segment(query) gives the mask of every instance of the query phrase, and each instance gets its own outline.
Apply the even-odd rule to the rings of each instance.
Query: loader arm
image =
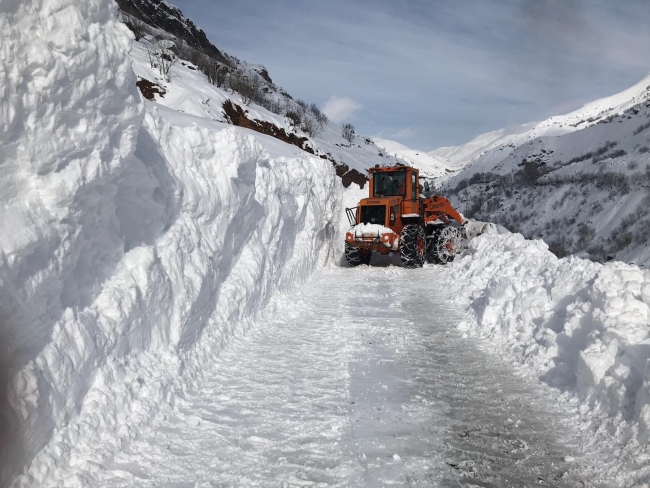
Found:
[[[437,220],[447,223],[449,218],[454,219],[462,225],[466,222],[463,217],[451,204],[446,198],[438,195],[428,198],[424,201],[424,218],[426,223],[434,222]]]

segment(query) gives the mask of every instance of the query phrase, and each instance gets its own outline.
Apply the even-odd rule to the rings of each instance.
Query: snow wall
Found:
[[[0,346],[0,452],[0,486],[43,486],[46,480],[60,477],[64,467],[75,463],[65,446],[94,443],[100,430],[118,443],[135,432],[120,430],[151,417],[161,402],[171,402],[185,386],[180,374],[190,382],[236,330],[244,330],[246,321],[265,305],[276,290],[287,290],[307,276],[327,253],[338,224],[341,186],[330,163],[292,151],[271,154],[251,132],[236,128],[180,124],[140,101],[128,55],[132,40],[130,32],[116,21],[116,8],[111,0],[0,0],[0,228]],[[67,479],[66,486],[83,486],[83,480]]]
[[[599,423],[598,429],[633,448],[635,444],[647,444],[650,437],[650,272],[635,266],[617,262],[602,264],[574,257],[559,259],[550,252],[543,241],[525,239],[519,234],[498,235],[489,233],[472,241],[468,255],[461,258],[446,270],[450,281],[464,284],[463,293],[458,294],[460,302],[469,302],[475,319],[461,323],[459,328],[469,333],[491,338],[513,353],[520,362],[534,368],[544,382],[561,389],[571,398],[580,399],[582,413],[593,412]]]

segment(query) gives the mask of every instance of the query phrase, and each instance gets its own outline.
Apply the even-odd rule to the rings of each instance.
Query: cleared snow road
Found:
[[[583,461],[573,459],[578,443],[568,435],[569,413],[562,413],[539,385],[522,378],[473,339],[462,339],[454,326],[463,316],[448,305],[448,287],[437,278],[436,267],[408,271],[396,267],[328,270],[313,278],[298,295],[277,300],[262,320],[244,337],[233,340],[196,383],[196,388],[168,409],[119,454],[113,464],[93,473],[93,484],[118,487],[333,486],[373,487],[386,486],[586,486],[579,472]]]

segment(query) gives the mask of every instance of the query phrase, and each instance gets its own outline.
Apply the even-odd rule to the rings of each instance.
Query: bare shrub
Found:
[[[478,194],[473,196],[468,207],[465,212],[465,215],[470,218],[477,218],[481,213],[482,208],[486,201],[486,197],[482,194]]]
[[[606,141],[603,146],[602,146],[595,151],[592,161],[594,163],[610,158],[612,156],[605,154],[611,149],[612,149],[618,145],[618,143],[614,141]]]
[[[586,249],[589,254],[591,259],[595,261],[602,262],[606,261],[606,252],[602,244],[593,244]]]
[[[581,223],[578,227],[578,243],[577,243],[580,248],[585,248],[591,241],[595,236],[595,230],[586,223]]]
[[[563,236],[551,241],[547,243],[549,247],[549,251],[556,255],[559,259],[565,257],[569,254],[572,243],[571,239],[570,239]]]
[[[301,127],[303,131],[313,138],[320,132],[321,128],[315,119],[308,115],[305,115],[303,122]]]
[[[122,22],[131,30],[135,37],[135,40],[138,41],[142,39],[149,31],[147,24],[138,19],[127,14],[122,14]]]
[[[313,104],[311,104],[309,108],[310,111],[321,128],[321,129],[328,123],[328,119],[326,115],[321,111],[317,105]]]
[[[210,83],[220,88],[225,86],[228,78],[229,68],[209,58],[201,61],[198,66],[201,71],[204,72]]]
[[[211,61],[213,60],[204,54],[193,48],[183,41],[176,41],[174,46],[177,54],[179,58],[189,62],[200,68],[202,64],[206,64],[208,60]]]
[[[485,181],[484,173],[475,173],[469,178],[468,183],[471,185],[481,182]]]
[[[162,39],[155,39],[147,44],[146,48],[149,60],[150,66],[153,69],[157,69],[161,75],[167,77],[171,67],[177,62],[178,57],[170,47],[175,45],[169,41]]]
[[[647,122],[639,126],[634,130],[633,135],[637,135],[649,128],[650,128],[650,121]]]
[[[302,123],[302,117],[300,113],[296,111],[288,111],[285,115],[289,120],[293,127],[299,127]]]
[[[462,178],[464,179],[459,180],[455,188],[454,192],[457,193],[461,192],[469,186],[468,184],[468,180],[466,178]]]
[[[636,242],[647,242],[650,238],[650,221],[645,219],[638,222],[635,233],[636,238]]]
[[[515,182],[525,186],[536,186],[540,177],[549,172],[548,168],[545,167],[546,171],[542,169],[540,164],[536,162],[526,162],[521,170],[515,173]]]
[[[355,130],[353,125],[349,123],[347,123],[342,126],[342,137],[350,143],[352,143],[356,137]]]
[[[607,185],[613,190],[617,192],[622,194],[626,194],[630,192],[630,188],[629,181],[627,175],[619,173],[606,172],[602,174],[602,180],[603,184]]]
[[[247,76],[237,72],[228,77],[229,87],[233,92],[237,92],[241,97],[243,102],[246,106],[250,105],[253,101],[257,102],[261,101],[264,97],[259,80],[256,76]]]
[[[638,149],[638,152],[642,154],[650,152],[650,148],[647,146],[643,146]]]
[[[629,232],[626,231],[622,232],[614,231],[608,241],[610,245],[610,249],[609,249],[612,254],[615,254],[623,250],[630,245],[633,241],[633,235]]]
[[[267,97],[260,105],[272,112],[281,116],[284,112],[284,106],[282,102],[278,99],[273,97]]]

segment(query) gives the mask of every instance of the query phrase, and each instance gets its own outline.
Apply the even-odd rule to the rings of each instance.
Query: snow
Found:
[[[307,145],[313,148],[317,156],[326,156],[367,176],[367,169],[378,164],[382,166],[394,164],[399,160],[384,154],[371,140],[357,136],[351,144],[342,137],[342,128],[331,120],[314,138],[293,127],[290,121],[287,117],[274,113],[254,103],[246,106],[238,93],[232,93],[209,83],[204,75],[189,62],[182,60],[170,68],[169,79],[150,67],[147,51],[147,39],[134,43],[132,53],[134,70],[137,76],[158,84],[167,92],[163,97],[156,96],[156,103],[180,112],[210,121],[226,122],[223,111],[223,103],[228,99],[246,110],[248,118],[271,123],[289,133],[295,132],[301,137],[307,137],[308,141]],[[251,65],[240,62],[247,70]],[[283,101],[283,95],[274,94]],[[296,153],[304,152],[295,147]]]
[[[622,263],[599,264],[579,258],[557,259],[541,241],[529,240],[486,222],[470,223],[470,251],[449,266],[407,271],[373,257],[377,266],[354,269],[338,266],[347,229],[342,208],[355,206],[367,192],[353,187],[344,191],[325,153],[360,170],[390,161],[371,140],[344,144],[339,127],[331,123],[313,141],[316,157],[272,138],[224,123],[220,105],[230,95],[206,82],[202,74],[179,62],[163,80],[148,65],[145,48],[118,22],[112,0],[27,0],[0,5],[0,64],[0,135],[1,271],[0,484],[17,488],[170,485],[327,484],[365,486],[411,482],[447,484],[469,479],[492,484],[572,481],[590,473],[607,486],[625,486],[647,478],[650,407],[649,360],[650,272]],[[646,95],[642,84],[624,96],[595,104],[538,132],[545,134],[571,132],[560,124],[593,114],[601,118]],[[135,87],[136,75],[161,83],[168,93],[154,102],[142,101]],[[290,130],[288,121],[252,104],[249,115]],[[561,139],[597,141],[607,131],[599,124]],[[362,233],[392,232],[383,226],[366,224],[354,228]],[[630,213],[642,201],[634,194],[621,207]],[[628,132],[637,119],[619,124]]]
[[[69,445],[74,463],[35,485],[44,488],[67,486],[114,488],[165,486],[300,486],[369,487],[402,485],[419,486],[458,486],[472,481],[478,486],[533,486],[541,479],[551,486],[580,486],[579,481],[593,482],[605,453],[599,449],[579,450],[582,434],[576,431],[576,416],[551,388],[540,388],[536,380],[523,376],[490,351],[490,343],[462,338],[453,328],[465,315],[450,307],[451,291],[435,268],[419,270],[373,267],[353,269],[329,265],[313,275],[299,290],[277,295],[250,325],[245,335],[238,335],[193,374],[173,404],[162,403],[152,420],[138,427],[136,436],[120,441],[101,436],[91,445]],[[426,279],[432,286],[414,287]],[[133,428],[128,418],[123,425]],[[570,465],[562,459],[574,458]]]
[[[2,439],[2,486],[6,486],[18,468],[29,466],[15,486],[41,486],[78,461],[69,446],[91,450],[95,443],[128,438],[165,403],[173,403],[180,390],[180,373],[190,377],[214,357],[233,334],[245,329],[247,319],[265,306],[276,291],[294,288],[326,257],[340,217],[340,184],[330,163],[263,135],[140,101],[128,53],[133,39],[127,29],[116,22],[116,8],[110,0],[22,2],[10,10],[1,9],[3,64],[13,68],[2,73],[0,140],[4,160],[0,244],[2,251],[2,362],[9,402],[2,401]]]
[[[353,229],[355,235],[363,236],[364,235],[383,235],[387,233],[394,233],[393,230],[382,225],[378,224],[363,223],[361,224],[357,224]]]
[[[55,325],[55,335],[35,361],[47,371],[62,363],[70,367],[58,370],[48,382],[61,385],[57,392],[71,408],[82,411],[70,426],[55,432],[52,442],[38,456],[19,486],[35,482],[41,485],[67,462],[75,462],[61,455],[57,446],[75,443],[89,446],[98,441],[96,427],[101,426],[116,440],[133,434],[118,429],[133,414],[144,420],[157,410],[159,402],[173,402],[180,372],[190,377],[201,369],[242,325],[245,319],[261,309],[276,290],[289,289],[310,273],[320,256],[328,254],[328,232],[336,227],[338,184],[331,165],[316,158],[272,155],[253,137],[235,128],[223,128],[219,131],[195,125],[175,125],[172,117],[159,117],[155,108],[148,108],[135,155],[145,165],[139,178],[130,178],[121,203],[128,218],[125,246],[132,240],[133,249],[126,252],[94,301]],[[163,214],[155,236],[141,235],[151,223],[140,218],[155,216],[154,209]],[[57,424],[62,424],[70,410],[52,408]],[[70,398],[70,387],[78,384],[85,394]],[[93,382],[75,372],[79,370],[93,373]],[[101,340],[85,336],[90,328]]]
[[[574,257],[559,259],[549,252],[544,242],[527,240],[518,234],[501,235],[488,234],[471,241],[468,254],[455,262],[444,273],[463,286],[463,292],[456,297],[458,304],[469,305],[473,313],[471,319],[463,322],[459,327],[463,332],[488,338],[501,349],[509,351],[517,361],[532,369],[542,381],[581,401],[581,412],[594,414],[598,432],[622,444],[621,460],[642,454],[633,450],[647,444],[650,434],[650,380],[647,369],[650,359],[650,348],[648,344],[650,316],[650,273],[635,266],[616,262],[601,264]]]
[[[611,116],[621,114],[627,110],[647,100],[650,95],[650,74],[634,86],[618,94],[588,103],[581,108],[568,114],[555,116],[540,122],[534,122],[481,134],[466,144],[460,146],[440,148],[429,153],[429,155],[446,159],[462,167],[470,163],[490,150],[518,146],[539,137],[548,136],[559,136],[580,130],[595,125]]]
[[[141,107],[130,62],[125,55],[132,41],[127,29],[116,21],[116,9],[112,2],[93,0],[79,3],[71,0],[4,2],[0,9],[0,129],[0,158],[4,167],[0,179],[0,241],[1,309],[0,342],[3,346],[0,367],[8,376],[1,379],[0,444],[2,463],[1,485],[12,472],[7,466],[17,463],[23,454],[28,458],[46,442],[56,422],[77,411],[94,367],[82,360],[86,353],[81,339],[102,341],[91,328],[73,331],[87,318],[79,314],[100,295],[102,284],[119,264],[124,243],[118,231],[120,220],[116,213],[121,190],[133,171],[127,161],[136,146]],[[23,437],[24,444],[7,448],[8,441]],[[70,379],[74,369],[77,382]]]
[[[527,132],[526,137],[512,139],[505,145],[498,145],[484,151],[442,186],[440,192],[451,200],[454,205],[475,218],[495,222],[532,238],[543,238],[558,255],[574,254],[603,262],[613,259],[645,266],[650,265],[650,251],[647,245],[650,234],[650,214],[647,191],[650,180],[650,153],[648,149],[650,117],[650,92],[644,88],[650,82],[648,78],[631,89],[593,104],[599,111],[584,111],[585,123],[572,125],[568,131],[558,134]]]

